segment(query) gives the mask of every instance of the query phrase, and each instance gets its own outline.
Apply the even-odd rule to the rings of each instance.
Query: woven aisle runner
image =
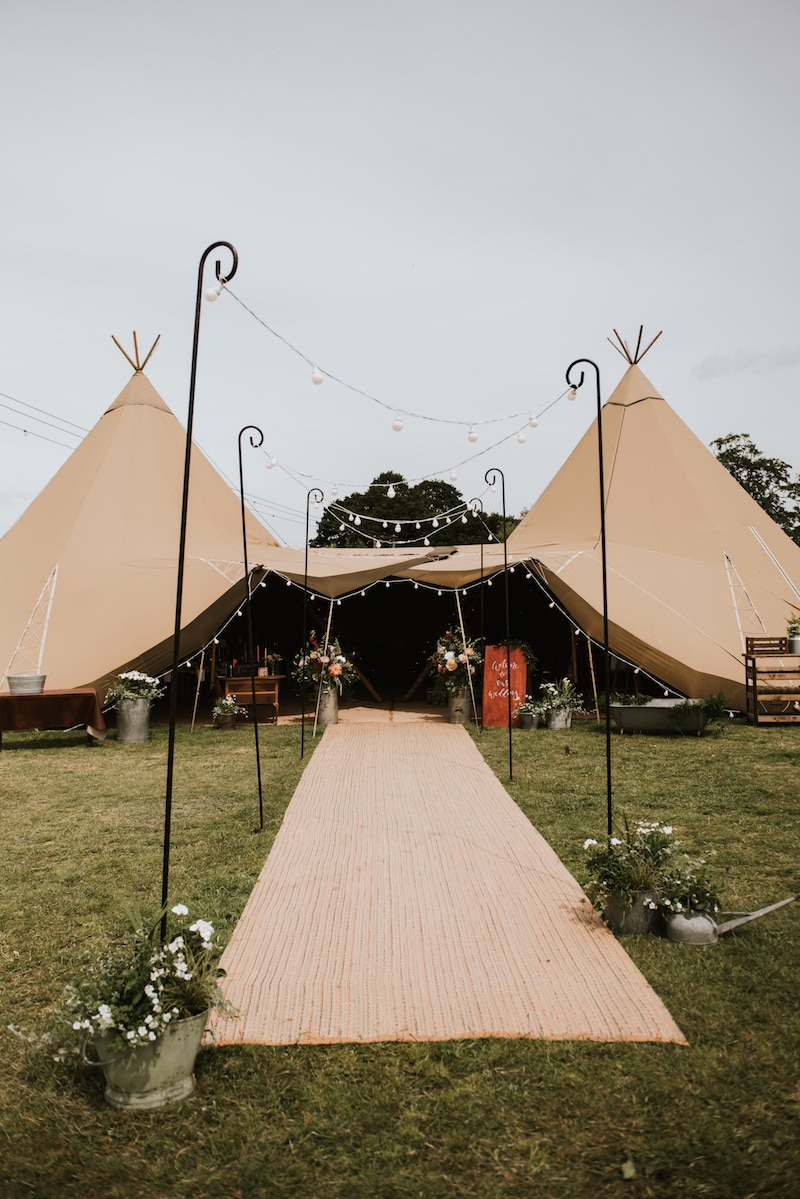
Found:
[[[225,993],[240,1015],[211,1020],[216,1044],[361,1042],[491,1037],[687,1042],[666,1008],[610,931],[603,926],[572,876],[502,787],[463,728],[441,723],[344,723],[327,729],[304,772],[268,858],[221,962],[227,973]]]

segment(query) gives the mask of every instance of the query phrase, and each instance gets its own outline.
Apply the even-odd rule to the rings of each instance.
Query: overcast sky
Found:
[[[606,399],[626,367],[606,340],[616,328],[630,344],[664,331],[641,368],[701,440],[746,431],[763,451],[800,468],[797,162],[799,8],[795,0],[603,0],[402,0],[283,0],[144,0],[128,7],[103,0],[17,0],[3,15],[0,352],[0,532],[16,521],[78,441],[32,418],[53,414],[88,431],[120,392],[132,373],[110,336],[132,353],[135,329],[142,354],[162,335],[146,374],[182,423],[186,422],[197,269],[204,249],[221,238],[237,246],[240,267],[230,287],[258,320],[228,294],[203,307],[194,438],[231,480],[238,480],[238,430],[256,423],[279,466],[267,471],[264,454],[247,450],[246,485],[282,540],[303,543],[307,487],[361,489],[380,470],[447,479],[454,466],[465,498],[483,493],[487,468],[504,470],[510,513],[531,505],[596,415],[593,387],[575,404],[559,401],[519,445],[516,432],[564,390],[566,366],[580,356],[597,362]],[[314,386],[306,358],[337,379]],[[406,416],[401,434],[391,430],[395,409],[437,420]]]

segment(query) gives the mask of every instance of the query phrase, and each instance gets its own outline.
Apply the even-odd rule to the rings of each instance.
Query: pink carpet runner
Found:
[[[308,763],[264,867],[223,957],[226,995],[240,1013],[232,1019],[215,1015],[211,1024],[217,1044],[359,1042],[494,1037],[687,1043],[668,1011],[610,931],[604,927],[574,879],[496,779],[463,727],[435,722],[343,723],[329,728]]]

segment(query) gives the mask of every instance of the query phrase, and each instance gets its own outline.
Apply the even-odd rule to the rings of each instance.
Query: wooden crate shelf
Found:
[[[773,723],[800,723],[800,655],[788,653],[788,639],[784,637],[746,638],[745,666],[747,719],[753,725]]]

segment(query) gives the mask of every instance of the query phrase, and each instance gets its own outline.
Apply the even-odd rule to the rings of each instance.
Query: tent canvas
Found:
[[[743,654],[745,636],[781,633],[791,607],[800,607],[800,548],[769,518],[680,419],[634,363],[602,409],[605,472],[610,650],[686,695],[723,692],[734,707],[744,705]],[[100,686],[117,670],[135,667],[159,674],[170,665],[186,431],[139,369],[122,392],[53,479],[0,542],[0,565],[5,583],[0,596],[0,659],[7,670],[37,670],[39,658],[49,687]],[[583,632],[602,642],[602,601],[596,420],[503,547],[497,544],[433,548],[301,549],[282,546],[251,512],[246,513],[248,560],[257,580],[271,572],[331,600],[393,576],[454,590],[524,561]],[[194,447],[188,512],[181,653],[189,655],[208,642],[245,597],[240,497]],[[535,642],[535,629],[518,629],[514,633]]]
[[[791,608],[800,606],[800,547],[767,515],[676,414],[635,363],[631,365],[602,410],[608,581],[609,644],[612,651],[691,697],[724,692],[730,704],[743,709],[745,637],[782,634]],[[509,539],[509,553],[530,560],[550,591],[586,633],[600,643],[603,639],[597,419]]]

